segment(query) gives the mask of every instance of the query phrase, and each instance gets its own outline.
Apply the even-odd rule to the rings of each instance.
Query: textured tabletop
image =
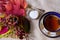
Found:
[[[46,12],[51,11],[55,11],[60,13],[60,7],[59,3],[60,5],[60,0],[27,0],[27,1],[31,6],[32,4],[33,9],[34,7],[45,10]],[[39,23],[39,19],[35,20],[31,20],[33,25],[32,26],[31,31],[32,29],[31,37],[29,38],[32,38],[28,40],[60,40],[60,36],[59,38],[49,38],[42,34],[40,30],[39,29],[39,25],[38,25]]]

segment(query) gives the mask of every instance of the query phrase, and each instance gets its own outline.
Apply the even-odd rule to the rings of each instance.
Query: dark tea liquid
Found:
[[[53,32],[58,30],[59,28],[59,20],[58,22],[59,18],[57,16],[51,15],[49,15],[44,18],[44,23],[43,23],[45,28],[50,31]]]

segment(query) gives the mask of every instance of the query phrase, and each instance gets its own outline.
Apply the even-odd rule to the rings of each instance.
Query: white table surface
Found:
[[[46,12],[51,11],[55,11],[60,13],[60,0],[27,0],[27,2],[31,5],[32,5],[33,8],[37,8],[45,10]],[[31,26],[32,24],[31,28],[31,32],[33,32],[29,35],[31,36],[29,40],[60,40],[60,37],[56,38],[49,38],[42,34],[39,28],[39,19],[35,20],[31,20]]]

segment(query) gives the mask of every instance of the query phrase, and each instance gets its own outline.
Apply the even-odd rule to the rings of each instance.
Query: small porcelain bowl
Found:
[[[60,35],[60,25],[58,20],[60,20],[60,14],[58,12],[50,11],[51,12],[47,12],[42,15],[39,20],[39,27],[42,33],[47,36],[53,38],[59,37]]]
[[[40,15],[42,12],[41,10],[37,9],[31,9],[28,11],[28,15],[30,19],[38,19]]]

